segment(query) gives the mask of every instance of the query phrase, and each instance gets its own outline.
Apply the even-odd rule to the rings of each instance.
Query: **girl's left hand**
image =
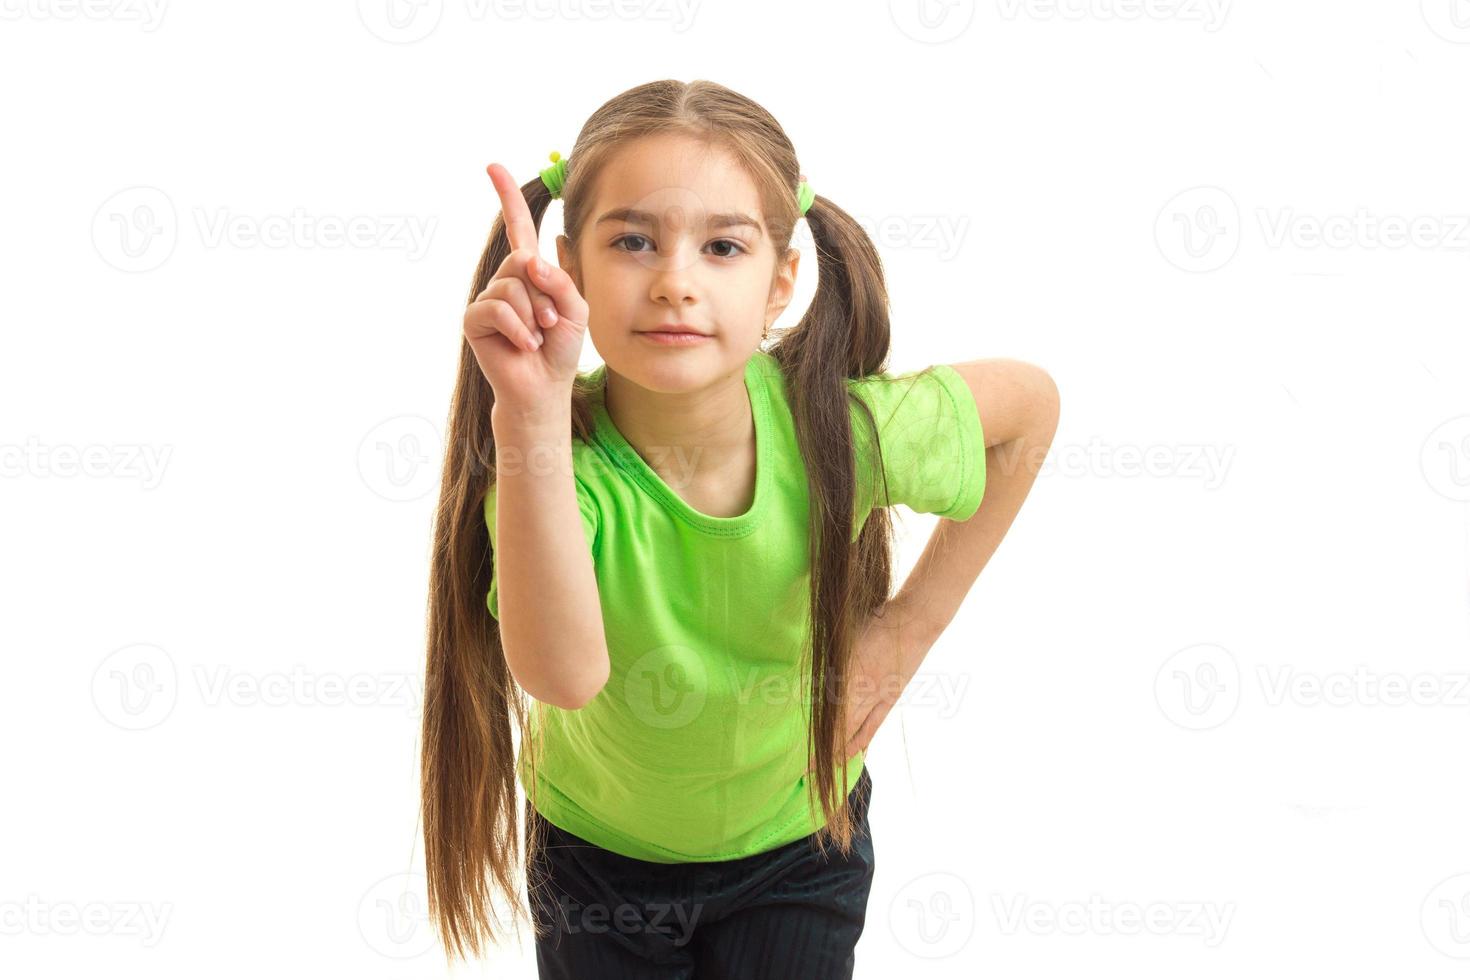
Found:
[[[842,731],[846,741],[844,758],[849,761],[860,752],[864,751],[916,672],[923,652],[907,649],[901,637],[899,613],[891,599],[871,617],[854,640]],[[809,773],[814,767],[813,761],[808,768]]]

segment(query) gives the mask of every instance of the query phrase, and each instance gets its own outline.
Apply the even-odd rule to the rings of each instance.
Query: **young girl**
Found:
[[[569,154],[522,187],[497,163],[487,168],[502,205],[471,287],[433,555],[423,754],[423,806],[430,913],[451,956],[498,941],[488,912],[500,896],[520,915],[519,875],[524,870],[541,977],[850,977],[874,870],[864,750],[1003,536],[1029,490],[1057,424],[1057,391],[1044,370],[1017,360],[981,360],[896,376],[886,371],[890,330],[880,256],[857,222],[801,179],[796,153],[779,123],[757,104],[715,83],[662,81],[631,88],[593,113]],[[945,517],[904,589],[891,598],[891,505]],[[816,297],[798,324],[772,340],[769,329],[792,299],[799,255],[790,238],[804,216],[819,254]],[[564,201],[556,265],[537,255],[539,224],[552,198]],[[606,364],[577,373],[587,332]],[[524,832],[518,831],[517,785],[527,793]]]

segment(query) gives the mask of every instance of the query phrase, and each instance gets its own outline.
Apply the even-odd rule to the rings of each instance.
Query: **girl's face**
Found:
[[[592,204],[575,254],[564,234],[557,239],[559,261],[575,280],[590,309],[589,333],[609,369],[650,390],[669,393],[695,390],[740,370],[761,342],[763,330],[773,323],[792,298],[799,252],[789,248],[778,263],[763,215],[757,187],[728,151],[676,134],[661,134],[636,141],[616,152],[594,184]],[[664,343],[646,333],[677,328],[706,335],[691,343]]]

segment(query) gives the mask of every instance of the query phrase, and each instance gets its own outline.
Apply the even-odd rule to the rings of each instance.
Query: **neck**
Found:
[[[604,401],[607,412],[620,433],[657,474],[676,490],[750,471],[754,464],[754,420],[742,370],[695,391],[668,393],[649,390],[608,369],[604,379]]]

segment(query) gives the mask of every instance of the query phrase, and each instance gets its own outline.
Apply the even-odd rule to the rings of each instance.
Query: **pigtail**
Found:
[[[888,299],[880,257],[869,236],[851,216],[825,197],[817,194],[806,214],[818,257],[817,292],[805,314],[771,349],[788,381],[799,444],[807,466],[811,509],[809,540],[811,559],[810,644],[806,651],[812,711],[808,734],[808,757],[814,760],[812,808],[820,805],[826,824],[816,840],[821,848],[831,839],[845,855],[851,843],[852,828],[848,792],[842,707],[850,700],[847,683],[854,631],[885,602],[892,587],[892,525],[888,508],[874,508],[853,542],[857,479],[851,405],[858,405],[877,455],[876,425],[865,403],[849,397],[846,381],[884,371],[890,348]],[[839,769],[844,777],[840,792],[835,777]]]
[[[450,955],[477,955],[500,941],[489,913],[498,898],[510,903],[516,936],[525,910],[520,894],[521,873],[543,841],[540,825],[526,820],[524,856],[517,821],[516,731],[527,732],[528,714],[543,707],[523,693],[512,676],[502,645],[499,625],[487,608],[493,558],[484,513],[486,493],[495,480],[495,450],[491,416],[495,394],[477,363],[468,341],[464,341],[447,424],[446,451],[434,524],[428,604],[427,654],[421,752],[421,804],[429,916]],[[474,275],[467,303],[474,302],[511,250],[502,215],[497,216]],[[540,177],[521,187],[538,229],[552,198]],[[583,392],[573,390],[573,429],[585,439],[593,417]],[[526,761],[533,773],[539,746],[528,739]]]

